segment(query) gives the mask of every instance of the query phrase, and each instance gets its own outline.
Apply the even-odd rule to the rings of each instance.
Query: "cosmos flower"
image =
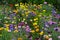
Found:
[[[30,28],[27,24],[26,29],[25,27],[26,32],[30,32]]]
[[[58,31],[58,27],[55,27],[54,30],[57,31]]]
[[[50,21],[47,22],[51,25],[54,24],[56,24],[56,22]]]
[[[55,31],[60,32],[60,27],[55,27],[54,29]]]

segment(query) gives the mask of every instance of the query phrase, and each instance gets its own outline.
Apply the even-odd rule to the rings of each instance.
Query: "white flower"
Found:
[[[18,26],[18,28],[21,28],[21,26]]]
[[[11,30],[8,30],[8,32],[11,32]]]
[[[49,40],[52,40],[52,38],[49,38]]]

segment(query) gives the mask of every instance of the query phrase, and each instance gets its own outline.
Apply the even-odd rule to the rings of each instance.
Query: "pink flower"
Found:
[[[18,26],[18,28],[21,28],[21,26]]]
[[[47,22],[51,25],[54,24],[56,24],[56,22],[50,21]]]
[[[25,27],[26,32],[30,32],[30,28],[27,24],[26,29]]]
[[[44,2],[44,4],[47,4],[47,2]]]
[[[57,37],[60,39],[60,36]]]

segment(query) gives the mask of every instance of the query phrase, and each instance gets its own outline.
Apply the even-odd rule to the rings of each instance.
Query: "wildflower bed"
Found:
[[[15,4],[16,9],[12,9],[12,7],[5,5],[0,5],[0,40],[60,40],[60,20],[59,22],[60,18],[60,14],[57,14],[56,10],[55,10],[54,6],[53,6],[50,4],[42,4],[38,5],[34,4],[26,4],[20,3],[20,6],[19,4]]]

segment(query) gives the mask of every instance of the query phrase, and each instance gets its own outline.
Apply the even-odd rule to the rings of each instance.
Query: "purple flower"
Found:
[[[48,22],[45,22],[45,27],[49,27]]]
[[[57,31],[58,31],[58,27],[55,27],[54,30]]]
[[[18,25],[18,26],[22,26],[26,24],[24,22],[20,22]]]
[[[11,29],[9,30],[13,30],[13,26],[15,25],[11,24],[10,24],[9,28]]]
[[[27,37],[30,39],[28,40],[32,40],[32,35],[31,35]]]
[[[25,27],[26,32],[30,32],[30,28],[27,24],[26,29]]]
[[[33,12],[30,12],[30,13],[28,17],[32,16],[36,16],[37,15]]]
[[[47,22],[51,25],[54,24],[56,24],[56,22],[50,21]]]
[[[54,9],[52,9],[52,15],[55,15],[56,14],[56,10]]]
[[[59,19],[60,18],[60,14],[57,14],[56,17],[57,18]]]

